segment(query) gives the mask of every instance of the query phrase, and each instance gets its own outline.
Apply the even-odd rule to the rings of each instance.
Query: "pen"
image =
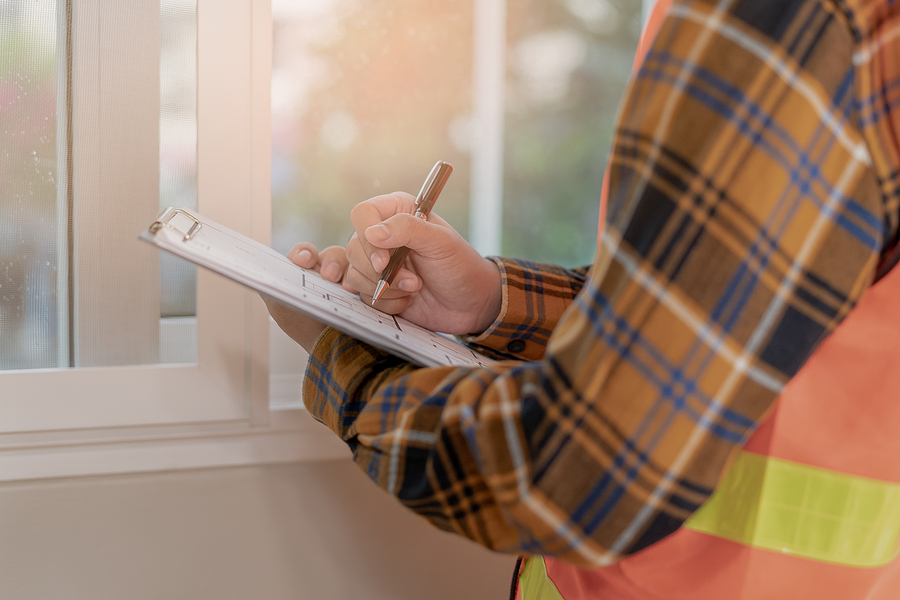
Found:
[[[414,216],[426,220],[454,167],[450,163],[443,161],[438,161],[431,170],[416,198],[416,210]],[[410,251],[408,247],[398,247],[393,250],[388,264],[382,272],[373,296],[372,305],[374,305],[393,281],[402,264]]]

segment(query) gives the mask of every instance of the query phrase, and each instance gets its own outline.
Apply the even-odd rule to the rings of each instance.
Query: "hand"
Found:
[[[331,246],[318,252],[315,246],[307,242],[303,242],[294,246],[287,256],[293,263],[306,269],[319,272],[324,279],[340,284],[349,265],[344,248],[339,246]],[[316,341],[326,326],[317,320],[291,308],[266,295],[261,294],[270,314],[282,330],[310,354]]]
[[[336,283],[341,283],[349,264],[346,253],[345,248],[340,246],[330,246],[319,252],[314,245],[308,242],[299,242],[287,253],[287,258],[300,267],[317,272],[326,280]]]
[[[501,302],[501,287],[499,270],[493,262],[484,258],[445,221],[432,212],[427,221],[414,217],[415,199],[408,194],[398,192],[366,200],[352,209],[350,217],[356,231],[348,243],[346,253],[349,263],[343,282],[345,288],[359,293],[364,301],[370,302],[380,273],[387,265],[391,249],[405,245],[411,249],[404,268],[400,269],[392,284],[376,304],[376,308],[391,314],[397,314],[417,324],[433,330],[453,334],[477,333],[486,329],[499,314]]]

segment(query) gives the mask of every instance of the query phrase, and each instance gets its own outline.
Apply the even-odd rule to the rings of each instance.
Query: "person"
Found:
[[[391,247],[411,247],[407,266],[378,307],[433,329],[459,335],[468,344],[503,360],[491,368],[420,368],[271,302],[268,308],[281,327],[311,352],[303,392],[308,410],[350,445],[355,460],[374,482],[435,525],[498,551],[523,555],[513,582],[520,598],[730,599],[795,598],[884,600],[899,597],[900,405],[895,398],[900,379],[900,269],[896,269],[900,229],[900,5],[889,0],[681,0],[655,10],[662,23],[624,97],[608,168],[608,204],[593,265],[574,269],[478,254],[444,220],[411,218],[411,196],[395,193],[363,201],[350,214],[356,232],[345,248],[298,244],[288,256],[369,299]]]

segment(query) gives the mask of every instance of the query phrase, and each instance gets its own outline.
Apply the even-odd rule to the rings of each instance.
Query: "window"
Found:
[[[269,238],[269,98],[271,19],[267,3],[250,0],[197,0],[194,43],[184,44],[197,53],[185,61],[196,66],[196,107],[175,115],[196,114],[196,152],[188,150],[178,177],[166,179],[166,97],[159,70],[166,64],[166,19],[185,25],[184,1],[124,3],[113,0],[3,2],[2,24],[20,33],[3,37],[2,89],[8,89],[10,73],[21,75],[22,92],[43,86],[55,113],[39,103],[12,116],[12,122],[46,120],[55,136],[42,132],[31,136],[54,150],[30,144],[42,169],[49,164],[50,176],[6,171],[8,165],[30,165],[24,152],[3,164],[2,181],[12,179],[20,191],[37,191],[40,180],[47,208],[36,214],[37,203],[15,215],[16,236],[3,235],[3,244],[35,265],[65,273],[66,282],[36,285],[35,266],[23,266],[18,281],[25,289],[13,305],[33,311],[19,328],[33,337],[46,334],[46,321],[56,333],[29,364],[6,361],[0,383],[0,479],[231,464],[321,456],[346,451],[297,410],[271,414],[268,409],[268,322],[264,306],[256,295],[209,273],[196,273],[196,361],[161,366],[161,318],[191,318],[189,310],[165,314],[159,252],[136,239],[155,217],[166,189],[185,190],[195,180],[197,208],[212,218],[264,241]],[[58,231],[55,241],[38,243],[32,224],[43,219],[43,227]],[[8,305],[4,303],[2,327],[12,327]],[[36,240],[28,256],[22,250],[30,234]],[[9,135],[4,105],[4,150]],[[17,196],[14,209],[30,203]],[[11,211],[4,192],[3,211]],[[182,145],[194,144],[188,132]]]
[[[109,214],[123,226],[145,219],[159,203],[176,201],[181,205],[196,206],[196,93],[196,21],[194,0],[162,0],[153,28],[121,57],[108,63],[108,72],[124,64],[145,60],[140,53],[158,49],[160,63],[149,65],[142,76],[127,74],[130,90],[109,85],[105,91],[110,100],[127,99],[131,110],[109,110],[101,97],[87,94],[100,72],[87,64],[90,45],[76,52],[72,30],[76,16],[72,3],[43,0],[28,2],[5,2],[0,22],[4,46],[0,88],[4,89],[5,152],[0,210],[5,227],[0,259],[3,271],[0,300],[0,370],[181,362],[196,355],[196,336],[179,336],[177,316],[193,316],[195,296],[192,273],[168,257],[161,257],[159,293],[150,278],[121,278],[121,262],[147,263],[145,269],[158,268],[151,256],[137,249],[124,226],[98,240],[91,223]],[[133,165],[139,162],[140,146],[159,147],[159,167],[115,177],[98,178],[91,162],[123,160]],[[117,190],[130,185],[136,190],[112,204],[92,202],[105,188]],[[107,139],[120,125],[129,129],[132,142],[123,155],[121,141]],[[153,302],[158,295],[160,307],[158,318],[130,308],[142,302]],[[122,45],[112,28],[110,39],[96,41],[107,46]],[[94,113],[103,114],[107,123],[92,123]],[[88,30],[87,8],[78,20]],[[114,277],[102,279],[106,266]],[[75,86],[87,92],[76,98]],[[108,54],[100,49],[100,60],[108,60]],[[160,183],[150,180],[158,170]],[[119,261],[110,261],[106,254],[114,254]],[[91,292],[102,286],[101,297]],[[158,122],[149,121],[158,112]]]
[[[595,248],[597,200],[616,109],[638,34],[639,0],[377,0],[162,0],[138,4],[107,0],[11,0],[0,4],[0,441],[0,480],[344,456],[347,449],[300,410],[278,410],[297,406],[303,355],[275,329],[270,374],[270,320],[257,296],[217,276],[168,259],[135,239],[164,205],[196,206],[203,214],[284,251],[301,238],[323,245],[344,241],[350,233],[347,214],[356,201],[393,189],[415,192],[435,159],[451,160],[456,167],[438,210],[482,251],[573,264],[589,262]]]

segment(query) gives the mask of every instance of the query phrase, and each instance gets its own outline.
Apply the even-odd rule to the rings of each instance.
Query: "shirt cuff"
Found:
[[[567,308],[583,284],[583,279],[573,280],[567,272],[559,267],[496,257],[488,257],[498,266],[501,276],[501,309],[495,321],[481,334],[460,336],[461,340],[494,358],[532,361],[542,359],[551,333]]]

